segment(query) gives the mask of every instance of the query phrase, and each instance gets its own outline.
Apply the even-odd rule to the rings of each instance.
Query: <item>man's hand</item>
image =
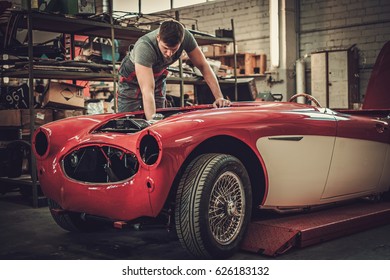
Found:
[[[159,113],[156,113],[152,115],[152,119],[146,121],[150,124],[151,125],[163,119],[164,117],[164,115]]]
[[[215,100],[213,104],[213,107],[217,108],[226,107],[230,106],[231,104],[232,103],[228,100],[224,98],[219,98]]]

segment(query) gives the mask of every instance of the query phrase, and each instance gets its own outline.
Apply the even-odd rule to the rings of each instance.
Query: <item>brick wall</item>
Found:
[[[267,58],[267,67],[270,63],[269,57],[270,51],[269,12],[269,0],[251,0],[247,1],[237,0],[219,0],[211,2],[205,3],[178,9],[181,21],[189,28],[195,23],[194,19],[197,19],[197,26],[198,30],[210,33],[215,35],[215,30],[220,28],[227,29],[231,29],[231,19],[233,19],[237,48],[238,52],[245,52],[259,54],[266,54]],[[265,79],[256,79],[257,91],[271,91],[267,85]]]
[[[368,1],[362,0],[301,0],[300,3],[300,55],[303,56],[319,50],[339,48],[347,48],[355,44],[359,50],[360,62],[359,60],[360,80],[360,95],[363,96],[366,90],[367,84],[370,77],[373,65],[380,50],[384,43],[390,40],[390,1],[386,0],[372,0]],[[308,59],[306,65],[310,68],[310,59]],[[310,92],[310,85],[308,85],[308,92]],[[310,82],[310,71],[308,77]]]
[[[210,2],[179,9],[180,19],[187,27],[191,27],[197,18],[197,26],[200,31],[204,31],[214,35],[217,28],[231,29],[231,19],[233,19],[237,45],[239,52],[250,52],[260,54],[269,54],[269,8],[267,0],[252,0],[248,1],[232,0],[220,1]]]
[[[390,0],[300,0],[300,58],[308,53],[309,57],[306,59],[307,75],[307,90],[310,94],[310,53],[320,50],[339,48],[347,48],[355,44],[359,50],[360,60],[359,64],[360,74],[360,94],[364,95],[373,65],[380,50],[386,41],[390,40]],[[227,0],[211,2],[179,9],[181,18],[197,18],[199,30],[208,32],[213,34],[214,30],[220,28],[231,28],[230,19],[234,19],[237,44],[240,52],[266,53],[269,66],[269,0],[255,0],[247,1]],[[261,90],[268,90],[263,82]],[[189,26],[195,21],[187,21]]]

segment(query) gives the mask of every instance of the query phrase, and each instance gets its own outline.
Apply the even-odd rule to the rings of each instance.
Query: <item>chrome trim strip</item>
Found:
[[[300,141],[305,137],[301,136],[293,136],[289,137],[288,136],[284,137],[269,137],[268,140],[272,140],[289,141]]]

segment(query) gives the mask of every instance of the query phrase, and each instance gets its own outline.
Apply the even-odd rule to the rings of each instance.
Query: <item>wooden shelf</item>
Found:
[[[250,76],[255,75],[260,77],[264,76],[266,66],[261,59],[261,55],[250,53],[236,53],[237,63],[237,76]],[[207,56],[208,58],[221,61],[221,64],[233,68],[234,66],[234,54],[218,54],[211,56]]]
[[[32,180],[30,175],[23,175],[21,176],[16,178],[0,177],[0,182],[11,184],[20,185],[31,186],[32,184]],[[37,180],[37,185],[39,185],[39,183]]]

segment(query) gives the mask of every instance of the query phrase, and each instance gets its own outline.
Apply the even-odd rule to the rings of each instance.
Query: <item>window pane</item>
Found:
[[[170,0],[142,0],[141,5],[141,12],[146,14],[158,12],[168,10],[170,10]]]
[[[169,10],[171,9],[171,0],[141,0],[141,12],[146,14]],[[123,12],[139,12],[139,0],[113,0],[113,10]],[[183,7],[203,3],[213,1],[215,0],[173,0],[173,8]]]
[[[124,1],[122,0],[113,0],[113,11],[128,12],[139,12],[139,1],[137,0]]]
[[[177,8],[181,7],[188,6],[201,3],[207,2],[207,0],[173,0],[173,8]]]

